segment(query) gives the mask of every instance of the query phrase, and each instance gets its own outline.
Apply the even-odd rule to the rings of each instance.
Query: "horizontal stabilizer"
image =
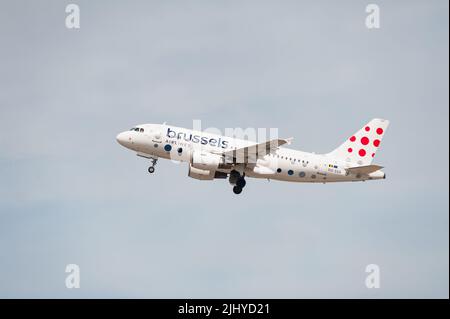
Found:
[[[377,171],[383,168],[382,166],[376,165],[369,165],[365,166],[361,166],[349,168],[346,170],[350,173],[359,174],[369,174],[373,172]]]

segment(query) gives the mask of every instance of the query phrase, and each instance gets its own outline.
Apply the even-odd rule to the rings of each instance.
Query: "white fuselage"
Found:
[[[341,159],[326,155],[304,152],[283,147],[279,147],[276,151],[259,158],[254,163],[235,163],[231,166],[225,165],[219,166],[215,171],[229,174],[232,169],[237,169],[249,177],[270,179],[294,182],[311,182],[320,183],[350,181],[362,181],[372,179],[381,179],[385,177],[384,173],[380,171],[364,174],[349,173],[347,169],[351,166]],[[133,130],[122,132],[117,137],[118,142],[123,146],[134,151],[140,156],[148,158],[161,158],[190,163],[194,152],[199,152],[217,154],[221,152],[237,149],[256,144],[254,142],[203,132],[162,124],[146,124],[136,126]]]

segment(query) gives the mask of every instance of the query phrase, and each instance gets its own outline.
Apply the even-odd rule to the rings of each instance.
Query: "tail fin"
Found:
[[[360,166],[363,165],[370,165],[376,152],[379,148],[383,137],[389,124],[389,120],[379,119],[373,119],[353,135],[348,138],[343,144],[333,151],[326,155],[342,159],[349,163]]]

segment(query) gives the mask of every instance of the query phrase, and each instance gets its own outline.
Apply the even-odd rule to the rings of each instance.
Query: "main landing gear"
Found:
[[[245,172],[242,176],[238,171],[234,170],[232,170],[230,173],[229,180],[230,184],[235,185],[233,188],[233,192],[236,194],[240,194],[245,186],[246,185],[245,176]]]
[[[151,166],[149,166],[148,171],[151,174],[155,172],[155,167],[157,163],[157,158],[151,158]]]

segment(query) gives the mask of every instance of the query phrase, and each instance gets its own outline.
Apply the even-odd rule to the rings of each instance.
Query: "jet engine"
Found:
[[[189,166],[189,171],[188,176],[195,179],[202,180],[213,180],[214,178],[215,173],[214,170],[207,170],[195,168],[191,163]]]
[[[198,169],[202,170],[215,171],[219,166],[222,162],[222,159],[220,155],[213,154],[208,152],[198,151],[194,151],[192,155],[191,164],[192,167]]]

